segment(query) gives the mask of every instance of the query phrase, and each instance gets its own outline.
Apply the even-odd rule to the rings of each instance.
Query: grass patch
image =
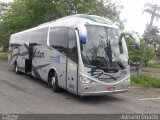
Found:
[[[0,58],[5,59],[7,59],[8,55],[8,53],[6,52],[0,52]]]
[[[136,86],[149,87],[160,88],[160,77],[158,77],[152,74],[146,73],[142,73],[142,75],[138,76],[135,74],[131,75],[131,84]]]
[[[160,64],[153,64],[149,65],[149,67],[158,68],[160,68]]]

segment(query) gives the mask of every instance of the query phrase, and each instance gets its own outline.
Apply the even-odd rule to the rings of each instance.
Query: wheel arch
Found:
[[[49,81],[49,78],[50,74],[55,75],[56,72],[57,74],[56,68],[52,67],[52,69],[51,67],[48,73],[47,80],[47,81],[49,85],[50,87],[51,85],[51,81]]]
[[[13,66],[14,68],[17,64],[17,60],[15,60],[13,64]]]

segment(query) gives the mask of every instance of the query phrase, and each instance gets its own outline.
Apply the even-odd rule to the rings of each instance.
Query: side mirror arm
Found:
[[[119,43],[121,43],[123,36],[124,38],[127,34],[128,35],[132,36],[135,40],[135,48],[138,49],[140,48],[140,40],[137,34],[134,33],[124,32],[122,33],[121,33],[119,41]]]

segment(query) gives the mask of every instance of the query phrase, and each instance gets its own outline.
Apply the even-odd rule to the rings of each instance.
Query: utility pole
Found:
[[[144,59],[146,52],[148,43],[151,37],[151,31],[153,26],[153,22],[155,17],[160,18],[160,14],[157,13],[160,12],[160,6],[156,5],[153,5],[149,3],[148,3],[144,6],[147,6],[149,8],[143,11],[146,12],[150,14],[151,14],[151,18],[150,23],[148,26],[147,31],[147,33],[144,39],[144,47],[140,60],[140,64],[138,70],[138,74],[141,73],[143,65]]]

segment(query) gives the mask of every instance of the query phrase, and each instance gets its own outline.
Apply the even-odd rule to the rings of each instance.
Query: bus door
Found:
[[[78,81],[77,80],[78,66],[77,68],[78,64],[77,65],[78,61],[78,55],[77,48],[76,35],[75,30],[71,29],[69,29],[69,36],[68,49],[67,64],[67,90],[73,93],[77,94],[78,89],[77,86]]]
[[[25,64],[25,73],[27,73],[31,74],[32,70],[32,58],[33,46],[37,44],[33,43],[27,43],[29,44],[24,44],[25,48],[27,49],[26,54],[24,51],[24,57],[23,58],[25,61],[24,66]]]
[[[32,53],[31,44],[29,43],[25,43],[20,46],[19,47],[19,54],[18,52],[19,56],[18,58],[19,58],[17,62],[18,62],[17,65],[18,65],[18,69],[22,72],[26,73],[30,73],[31,71],[32,64],[31,59],[31,51]]]

